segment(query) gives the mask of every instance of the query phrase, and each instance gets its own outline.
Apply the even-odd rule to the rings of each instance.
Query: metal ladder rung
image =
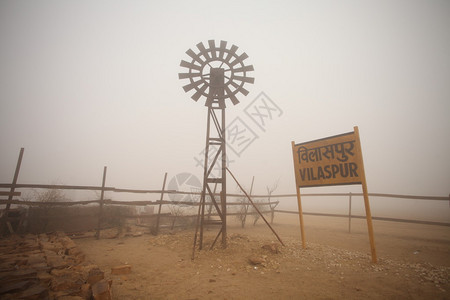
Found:
[[[207,178],[207,183],[221,183],[223,182],[222,178]]]

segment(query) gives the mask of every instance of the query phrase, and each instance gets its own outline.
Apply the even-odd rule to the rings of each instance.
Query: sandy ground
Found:
[[[273,226],[285,244],[277,254],[261,246],[279,243],[268,227],[260,221],[256,226],[248,225],[243,229],[230,218],[228,229],[228,249],[216,248],[212,250],[196,251],[195,260],[191,260],[194,231],[190,230],[163,233],[157,236],[147,234],[137,237],[128,237],[96,240],[92,238],[75,239],[76,243],[86,255],[86,259],[98,265],[105,271],[105,276],[113,281],[112,290],[114,299],[450,299],[450,227],[374,221],[375,239],[378,258],[378,264],[371,264],[370,248],[365,220],[352,220],[352,233],[348,233],[348,220],[342,218],[305,216],[305,233],[308,249],[302,249],[297,215],[277,214]],[[111,275],[111,267],[126,264],[132,265],[132,273],[125,275]],[[205,232],[204,248],[208,249],[218,231],[216,226]],[[261,264],[254,265],[249,262],[249,257]]]

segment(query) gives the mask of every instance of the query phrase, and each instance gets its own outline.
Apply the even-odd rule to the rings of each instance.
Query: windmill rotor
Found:
[[[181,61],[180,66],[187,69],[185,73],[179,73],[179,79],[188,80],[188,83],[183,86],[185,92],[195,91],[190,97],[197,102],[201,97],[205,98],[205,105],[210,107],[216,102],[220,108],[225,108],[225,100],[228,99],[235,105],[239,103],[238,94],[240,93],[246,96],[249,92],[244,87],[245,83],[254,84],[254,78],[249,76],[248,73],[254,70],[253,65],[246,65],[244,61],[249,57],[245,52],[239,55],[237,52],[238,47],[234,45],[227,49],[227,41],[221,41],[217,46],[214,40],[209,40],[206,48],[202,41],[196,45],[198,52],[191,49],[187,50],[186,53],[190,59]]]

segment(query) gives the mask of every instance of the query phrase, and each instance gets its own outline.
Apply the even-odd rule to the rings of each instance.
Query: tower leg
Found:
[[[227,210],[226,187],[226,170],[227,166],[226,149],[226,133],[225,126],[226,128],[225,117],[225,108],[221,108],[222,120],[221,129],[222,145],[222,160],[221,164],[222,170],[221,169],[222,183],[221,201],[222,217],[222,247],[225,248],[227,247],[227,227],[226,229],[227,224],[226,220],[227,216]]]
[[[196,233],[194,239],[194,249],[196,245],[197,234],[198,232],[199,249],[203,249],[203,238],[204,228],[207,224],[216,225],[221,225],[220,230],[215,240],[210,246],[213,247],[219,235],[222,235],[222,247],[226,248],[227,244],[226,213],[227,209],[226,192],[226,168],[227,160],[226,156],[225,121],[225,107],[208,107],[208,113],[206,139],[204,162],[203,187],[198,212]],[[207,203],[214,206],[221,220],[205,219],[205,211],[206,199],[210,199],[211,203]],[[216,186],[221,184],[219,196],[215,196]],[[216,178],[211,172],[219,170]],[[212,125],[217,130],[211,130]],[[211,184],[214,184],[214,188],[212,188]]]

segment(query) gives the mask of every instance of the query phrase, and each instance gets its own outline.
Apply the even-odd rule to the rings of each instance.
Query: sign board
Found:
[[[305,187],[335,185],[356,184],[361,184],[361,158],[359,141],[353,132],[343,134],[312,141],[296,144],[293,147],[294,163],[297,187]]]
[[[376,263],[377,259],[373,231],[372,221],[362,155],[358,128],[356,125],[353,132],[338,135],[311,141],[296,144],[292,141],[292,146],[299,214],[302,243],[304,249],[306,247],[304,229],[303,215],[301,203],[301,197],[300,188],[307,187],[338,185],[358,184],[362,185],[368,230],[372,256],[372,262]]]

